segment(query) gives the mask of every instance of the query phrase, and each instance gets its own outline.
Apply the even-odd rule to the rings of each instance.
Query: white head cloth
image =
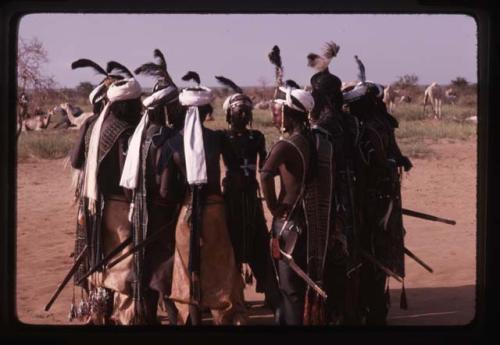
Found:
[[[149,120],[148,111],[162,100],[171,96],[173,92],[177,92],[177,88],[172,85],[155,92],[143,100],[143,104],[146,108],[142,117],[131,138],[119,185],[128,189],[136,189],[138,180],[140,163],[140,150],[143,138],[143,133],[148,124]],[[177,98],[175,97],[171,101]]]
[[[141,96],[142,90],[140,84],[133,78],[128,78],[130,79],[121,80],[111,84],[106,94],[109,102],[104,108],[99,115],[92,130],[89,145],[88,153],[86,161],[84,184],[83,188],[84,196],[89,199],[89,209],[91,213],[95,213],[95,207],[98,196],[97,175],[98,151],[99,144],[102,125],[109,112],[110,107],[114,102],[138,98]]]
[[[232,95],[227,97],[224,102],[222,108],[223,106],[223,109],[224,113],[228,113],[227,112],[231,106],[237,106],[235,105],[245,104],[253,108],[253,104],[248,102],[248,100],[242,99],[236,101],[232,101],[238,96],[243,96],[245,95],[240,93],[236,93]]]
[[[362,97],[368,92],[369,88],[374,86],[377,88],[377,92],[376,97],[383,97],[384,88],[379,84],[371,81],[366,81],[365,83],[361,82],[357,83],[353,89],[347,92],[343,93],[343,100],[346,102],[352,102],[357,100]]]
[[[100,101],[105,95],[103,92],[101,95],[101,93],[105,87],[105,83],[101,83],[93,89],[89,95],[89,99],[91,104],[94,104]]]
[[[151,107],[153,107],[163,100],[167,99],[167,104],[170,103],[176,99],[178,98],[172,96],[177,93],[177,87],[173,85],[170,85],[167,87],[159,90],[153,93],[149,96],[144,99],[142,103],[146,108]]]
[[[207,183],[207,178],[205,154],[201,121],[199,115],[198,106],[202,106],[211,103],[214,97],[212,91],[208,88],[200,86],[198,90],[183,89],[179,96],[180,103],[185,106],[189,106],[185,118],[183,138],[187,180],[190,185],[197,185]]]
[[[285,93],[286,97],[285,99],[278,99],[274,100],[278,103],[286,104],[289,107],[298,111],[307,113],[311,112],[314,107],[314,99],[311,93],[302,89],[293,88],[287,87],[279,87],[280,90]],[[296,99],[305,109],[300,108],[300,107],[293,103],[292,97]]]

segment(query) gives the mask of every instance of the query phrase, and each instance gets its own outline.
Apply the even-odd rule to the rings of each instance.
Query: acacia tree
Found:
[[[398,81],[396,83],[397,87],[404,89],[416,86],[418,82],[419,78],[416,74],[405,74],[405,75],[398,77]]]
[[[464,88],[468,86],[469,84],[469,82],[465,79],[467,78],[461,77],[457,77],[457,78],[451,81],[451,83],[454,87],[459,88]]]
[[[45,76],[41,71],[43,64],[48,62],[47,52],[43,46],[43,43],[36,38],[31,39],[33,40],[27,41],[20,39],[17,54],[17,79],[19,94],[29,92],[35,95],[35,100],[39,102],[45,98],[48,92],[49,92],[54,88],[55,84],[54,78],[51,76]]]

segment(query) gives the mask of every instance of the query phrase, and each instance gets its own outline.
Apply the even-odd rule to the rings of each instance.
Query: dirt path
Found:
[[[431,144],[438,157],[427,160],[413,159],[414,167],[404,178],[402,191],[403,207],[456,220],[458,225],[454,226],[407,217],[403,221],[407,230],[406,246],[423,259],[435,270],[430,274],[410,259],[406,258],[407,276],[405,281],[409,310],[399,310],[400,284],[394,280],[390,281],[392,302],[388,323],[395,325],[450,325],[465,324],[473,320],[476,276],[476,146],[474,141],[463,142]],[[75,208],[72,203],[71,173],[69,168],[65,169],[63,160],[26,162],[18,164],[17,295],[17,313],[22,322],[36,324],[68,324],[67,316],[72,294],[71,285],[66,288],[49,312],[42,311],[52,293],[71,265],[75,224]],[[269,313],[258,304],[264,297],[248,288],[246,292],[247,300],[254,301],[250,319],[252,324],[272,323]]]

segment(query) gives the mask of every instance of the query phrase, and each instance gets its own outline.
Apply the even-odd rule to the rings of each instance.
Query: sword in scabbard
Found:
[[[431,273],[433,273],[433,269],[419,258],[412,252],[408,249],[409,248],[404,247],[404,253],[414,260],[424,268]]]
[[[147,238],[137,244],[125,253],[120,256],[108,264],[107,264],[120,250],[116,253],[110,257],[110,259],[103,263],[101,266],[104,264],[108,269],[113,267],[131,255],[144,248],[150,244],[154,241],[167,230],[172,223],[177,220],[177,216],[175,216],[172,221],[162,227],[158,230],[148,235]],[[131,237],[129,242],[131,242]]]
[[[402,208],[402,213],[403,215],[407,215],[413,217],[419,218],[427,220],[440,222],[452,225],[456,225],[456,221],[443,218],[427,214],[420,212]]]
[[[201,311],[200,304],[201,298],[200,275],[200,238],[202,227],[202,185],[194,185],[192,189],[192,201],[191,216],[190,233],[188,270],[190,279],[189,292],[190,299],[189,310],[189,315],[192,325],[201,325]]]
[[[131,236],[122,242],[107,255],[98,263],[94,266],[78,280],[76,284],[78,285],[82,283],[85,279],[100,269],[105,267],[108,262],[112,259],[128,245],[132,242],[132,238]]]
[[[373,256],[365,251],[361,249],[361,254],[368,260],[387,274],[395,279],[400,282],[402,282],[402,278],[394,272],[385,266]]]
[[[292,256],[280,249],[280,252],[282,256],[283,261],[298,275],[312,288],[321,296],[326,300],[328,296],[327,296],[326,292],[311,279],[295,262]]]
[[[49,311],[50,308],[64,288],[70,280],[71,278],[76,272],[83,260],[88,250],[88,246],[86,244],[85,246],[75,260],[73,265],[62,281],[59,285],[44,309],[45,311]]]

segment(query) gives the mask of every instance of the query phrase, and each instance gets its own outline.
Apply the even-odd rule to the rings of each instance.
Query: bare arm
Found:
[[[259,138],[258,152],[259,160],[259,169],[262,169],[264,165],[264,161],[265,161],[267,155],[265,138],[263,134],[260,132],[258,132]]]
[[[283,142],[279,142],[274,145],[261,170],[260,171],[260,181],[264,198],[271,213],[276,217],[283,217],[286,212],[286,208],[285,205],[280,205],[276,194],[274,177],[279,174],[279,167],[284,164],[286,159],[287,145]]]

